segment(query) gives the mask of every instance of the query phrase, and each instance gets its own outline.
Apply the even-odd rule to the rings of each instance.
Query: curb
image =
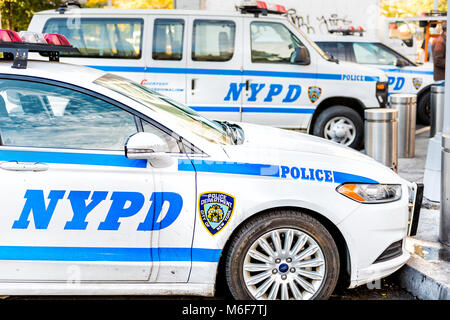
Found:
[[[450,300],[450,286],[447,275],[443,274],[440,267],[413,254],[411,254],[411,258],[405,266],[400,269],[399,274],[400,286],[421,300]]]

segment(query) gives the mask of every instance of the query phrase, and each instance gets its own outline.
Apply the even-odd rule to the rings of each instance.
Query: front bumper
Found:
[[[390,275],[402,267],[410,258],[410,254],[403,248],[403,254],[396,258],[389,260],[385,262],[373,264],[366,268],[359,270],[356,278],[351,281],[349,288],[353,288],[374,281],[381,279]]]
[[[410,183],[404,186],[403,194],[408,196],[391,203],[368,205],[362,205],[338,225],[350,237],[346,237],[349,251],[351,264],[350,287],[358,286],[388,276],[403,266],[409,258],[409,254],[405,247],[405,241],[407,236],[415,235],[417,231],[420,211],[423,195],[423,184]],[[349,235],[346,231],[351,231]]]

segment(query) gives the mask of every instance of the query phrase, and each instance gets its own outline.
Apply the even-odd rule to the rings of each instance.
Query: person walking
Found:
[[[433,44],[432,50],[433,62],[434,76],[434,80],[437,81],[445,80],[445,71],[446,49],[446,22],[442,26],[442,32],[440,36],[436,40]]]

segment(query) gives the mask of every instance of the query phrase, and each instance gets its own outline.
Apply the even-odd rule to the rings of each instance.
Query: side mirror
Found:
[[[296,64],[302,65],[306,65],[310,64],[310,59],[308,51],[306,47],[305,46],[301,46],[296,48],[292,55],[291,59],[291,63]]]
[[[403,40],[403,42],[406,46],[411,47],[413,47],[413,39],[411,38],[409,39],[407,39]]]
[[[167,143],[162,139],[156,135],[151,133],[145,132],[139,132],[130,136],[127,140],[125,144],[125,156],[130,159],[145,159],[149,161],[152,166],[160,168],[170,166],[173,162],[173,158],[167,153],[168,147]]]
[[[395,65],[395,66],[400,67],[400,68],[405,66],[406,65],[404,60],[400,58],[397,58]]]

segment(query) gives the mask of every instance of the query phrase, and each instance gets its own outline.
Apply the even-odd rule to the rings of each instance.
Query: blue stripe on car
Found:
[[[22,260],[45,261],[100,261],[135,262],[170,261],[218,262],[220,257],[221,249],[194,248],[169,248],[165,247],[159,248],[135,248],[113,247],[63,247],[41,246],[0,246],[0,260]]]

